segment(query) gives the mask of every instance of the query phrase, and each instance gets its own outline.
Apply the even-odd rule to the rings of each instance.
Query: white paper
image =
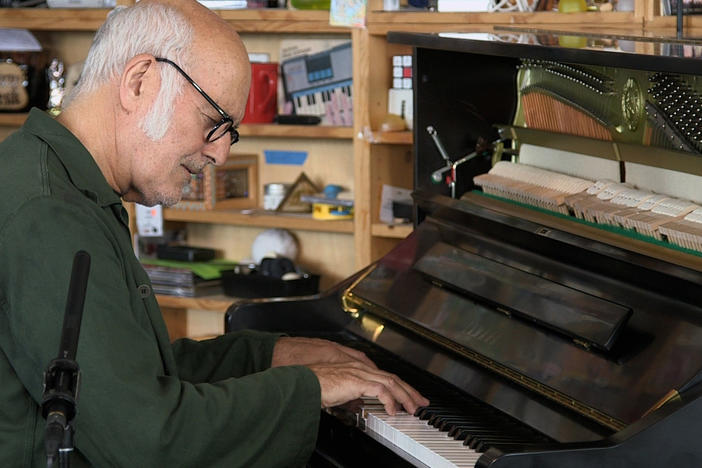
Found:
[[[140,236],[147,237],[159,237],[163,235],[163,220],[162,207],[158,205],[151,207],[144,206],[139,204],[135,204],[136,210],[136,221],[138,233]]]
[[[22,29],[0,28],[0,50],[5,51],[41,51],[42,47],[36,38],[27,29]]]

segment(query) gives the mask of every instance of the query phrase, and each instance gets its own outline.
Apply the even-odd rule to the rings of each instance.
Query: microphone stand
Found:
[[[69,468],[69,454],[73,451],[73,430],[72,422],[76,412],[76,406],[80,376],[79,366],[75,360],[90,265],[90,255],[82,250],[75,253],[69,287],[58,357],[51,361],[44,375],[44,390],[42,404],[42,416],[46,419],[45,434],[45,447],[47,458],[47,467],[52,468],[58,459],[58,468]]]

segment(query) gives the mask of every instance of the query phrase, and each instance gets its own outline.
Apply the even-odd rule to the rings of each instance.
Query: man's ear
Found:
[[[145,106],[149,109],[160,88],[161,81],[159,68],[153,56],[148,54],[140,54],[128,61],[121,76],[119,89],[120,105],[128,112],[137,111],[140,107]]]

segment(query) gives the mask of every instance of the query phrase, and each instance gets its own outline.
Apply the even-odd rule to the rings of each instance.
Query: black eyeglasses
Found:
[[[229,132],[231,139],[231,145],[235,144],[239,139],[239,133],[233,124],[233,120],[220,106],[216,104],[214,100],[206,94],[196,82],[182,69],[174,62],[165,58],[155,57],[156,61],[170,64],[211,104],[222,117],[220,121],[211,129],[207,136],[206,141],[211,142],[215,141],[222,137],[228,132]]]

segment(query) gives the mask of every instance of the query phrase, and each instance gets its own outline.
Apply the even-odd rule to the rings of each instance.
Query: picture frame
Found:
[[[234,154],[229,156],[225,163],[220,166],[207,165],[201,174],[193,175],[189,184],[184,187],[182,200],[174,206],[174,208],[190,210],[203,210],[226,209],[240,210],[256,208],[258,203],[258,154]]]

